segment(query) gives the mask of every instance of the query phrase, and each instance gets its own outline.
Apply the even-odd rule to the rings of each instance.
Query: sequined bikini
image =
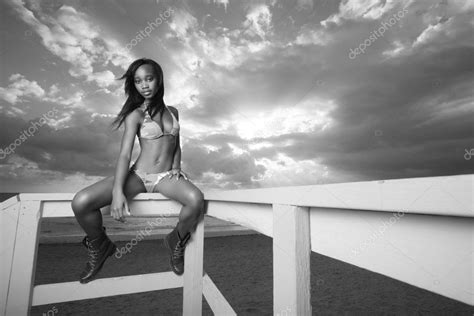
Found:
[[[156,121],[154,121],[146,110],[146,106],[144,104],[138,108],[143,111],[145,115],[144,119],[138,132],[137,133],[139,138],[148,139],[157,139],[163,136],[168,135],[177,136],[180,128],[178,121],[173,114],[165,104],[165,107],[171,115],[173,122],[172,130],[168,133],[164,133],[161,128]],[[145,187],[147,192],[153,192],[157,184],[167,175],[169,175],[169,171],[158,173],[150,173],[137,169],[134,162],[132,160],[132,165],[130,171],[136,174],[142,181]]]
[[[148,112],[145,108],[144,104],[139,108],[145,113],[145,117],[139,131],[138,137],[148,139],[156,139],[161,137],[167,135],[177,136],[180,127],[178,121],[173,114],[165,104],[165,107],[171,115],[173,122],[172,130],[168,133],[164,133],[156,121],[153,120]]]

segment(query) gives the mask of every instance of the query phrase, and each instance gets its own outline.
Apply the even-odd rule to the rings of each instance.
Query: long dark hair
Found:
[[[160,84],[147,109],[152,117],[158,112],[162,112],[165,105],[163,99],[164,93],[163,72],[161,67],[158,63],[151,59],[144,58],[140,58],[131,63],[126,72],[118,80],[125,79],[124,88],[127,99],[118,115],[112,123],[112,126],[116,125],[117,130],[122,125],[126,117],[143,103],[145,99],[137,90],[134,83],[134,76],[137,69],[144,64],[148,64],[152,66],[154,70],[156,78]]]

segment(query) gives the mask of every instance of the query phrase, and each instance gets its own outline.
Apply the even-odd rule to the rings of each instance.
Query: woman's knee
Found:
[[[76,193],[72,201],[71,205],[74,212],[76,214],[82,213],[88,209],[91,202],[90,194],[85,191],[78,191],[80,192]]]
[[[193,207],[193,208],[201,210],[204,202],[204,198],[203,193],[199,190],[192,190],[188,195],[188,205]]]

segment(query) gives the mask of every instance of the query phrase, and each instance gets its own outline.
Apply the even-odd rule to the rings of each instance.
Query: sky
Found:
[[[117,80],[133,60],[143,57],[155,59],[164,70],[165,103],[178,109],[181,123],[182,169],[201,190],[274,187],[464,174],[474,173],[474,94],[474,0],[398,0],[343,0],[200,1],[50,0],[32,1],[6,0],[1,2],[0,94],[0,192],[74,192],[114,173],[123,129],[114,130],[110,125],[125,101],[123,81]],[[140,147],[136,140],[133,157],[137,157]]]

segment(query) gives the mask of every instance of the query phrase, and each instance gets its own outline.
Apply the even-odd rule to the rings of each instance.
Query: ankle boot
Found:
[[[106,259],[113,254],[116,250],[116,246],[108,237],[105,232],[105,228],[104,226],[102,232],[100,236],[92,240],[87,236],[82,240],[82,244],[86,247],[88,251],[89,259],[84,270],[80,276],[80,283],[87,283],[93,280],[95,275],[100,271]]]
[[[171,232],[165,237],[164,242],[165,247],[168,249],[170,257],[170,266],[174,273],[181,276],[184,272],[184,255],[186,244],[190,237],[189,231],[182,239],[180,236],[177,227],[175,227],[172,232]]]

